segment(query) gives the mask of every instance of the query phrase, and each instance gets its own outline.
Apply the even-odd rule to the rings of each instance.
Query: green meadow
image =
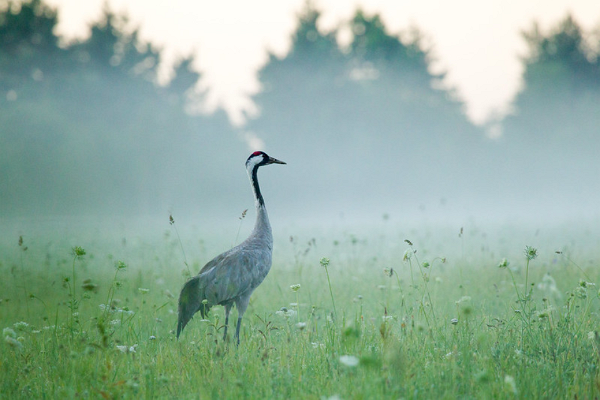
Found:
[[[274,226],[275,238],[274,260],[270,275],[254,293],[243,321],[239,348],[231,337],[223,342],[223,307],[215,307],[206,321],[198,313],[177,340],[175,334],[178,295],[182,284],[211,258],[240,240],[230,231],[216,235],[201,231],[177,232],[178,224],[134,234],[56,229],[38,233],[25,231],[2,237],[0,257],[0,385],[2,398],[206,399],[219,398],[327,399],[594,398],[600,394],[599,365],[599,250],[596,229],[575,226],[528,230],[505,225],[488,230],[475,226],[441,228],[419,227],[407,229],[386,222],[366,229],[317,229]]]

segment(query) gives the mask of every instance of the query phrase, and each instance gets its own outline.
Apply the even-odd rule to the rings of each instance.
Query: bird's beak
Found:
[[[285,164],[287,163],[276,159],[272,157],[269,157],[267,164]]]

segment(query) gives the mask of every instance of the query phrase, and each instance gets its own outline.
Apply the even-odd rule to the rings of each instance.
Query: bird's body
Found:
[[[195,313],[199,311],[204,319],[212,306],[221,305],[225,307],[225,323],[224,340],[227,335],[228,320],[231,307],[235,304],[238,311],[238,320],[236,328],[236,338],[239,345],[239,332],[243,315],[248,305],[251,294],[262,282],[271,268],[273,240],[268,216],[258,183],[257,176],[257,171],[260,166],[276,163],[286,164],[261,152],[254,152],[245,163],[255,196],[257,215],[255,226],[249,237],[239,245],[219,255],[205,265],[197,275],[186,282],[180,294],[178,315],[177,338]]]

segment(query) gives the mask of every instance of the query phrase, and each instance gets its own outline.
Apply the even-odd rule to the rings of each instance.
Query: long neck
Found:
[[[258,166],[254,166],[251,170],[248,171],[255,198],[257,214],[254,230],[251,236],[261,236],[271,243],[272,243],[272,235],[271,228],[265,204],[260,189],[257,177]]]
[[[251,168],[253,169],[248,171],[254,194],[256,202],[257,202],[257,208],[260,206],[264,207],[265,205],[264,200],[260,191],[259,182],[258,183],[257,172],[259,167],[260,166],[256,165]]]

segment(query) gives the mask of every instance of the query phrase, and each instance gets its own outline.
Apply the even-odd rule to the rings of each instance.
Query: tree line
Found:
[[[421,33],[415,29],[401,36],[389,33],[380,17],[357,10],[350,22],[352,41],[343,49],[336,40],[337,31],[324,32],[318,28],[319,11],[308,4],[299,15],[289,52],[281,58],[272,54],[258,74],[262,89],[252,98],[260,111],[241,128],[232,127],[222,109],[210,114],[190,113],[190,105],[202,103],[205,94],[196,90],[201,74],[192,68],[193,56],[183,57],[175,65],[172,80],[160,86],[157,77],[162,52],[139,38],[138,31],[128,32],[128,19],[105,8],[101,17],[91,25],[89,38],[69,43],[54,33],[58,12],[39,0],[5,2],[0,12],[0,216],[32,215],[157,213],[174,204],[186,206],[244,194],[234,167],[248,154],[242,131],[251,131],[263,139],[274,155],[303,166],[274,181],[284,192],[305,181],[309,200],[317,196],[332,208],[363,200],[366,207],[401,207],[399,198],[465,198],[483,195],[491,198],[532,185],[548,190],[572,191],[582,187],[567,178],[573,174],[592,179],[600,173],[596,155],[599,142],[600,111],[600,46],[590,46],[577,22],[569,15],[548,34],[535,27],[523,34],[530,50],[524,61],[523,87],[513,102],[513,112],[499,122],[504,130],[500,139],[491,139],[465,116],[463,102],[443,83],[444,75],[430,72],[431,52],[423,46]],[[599,185],[594,182],[583,190],[593,196]]]

